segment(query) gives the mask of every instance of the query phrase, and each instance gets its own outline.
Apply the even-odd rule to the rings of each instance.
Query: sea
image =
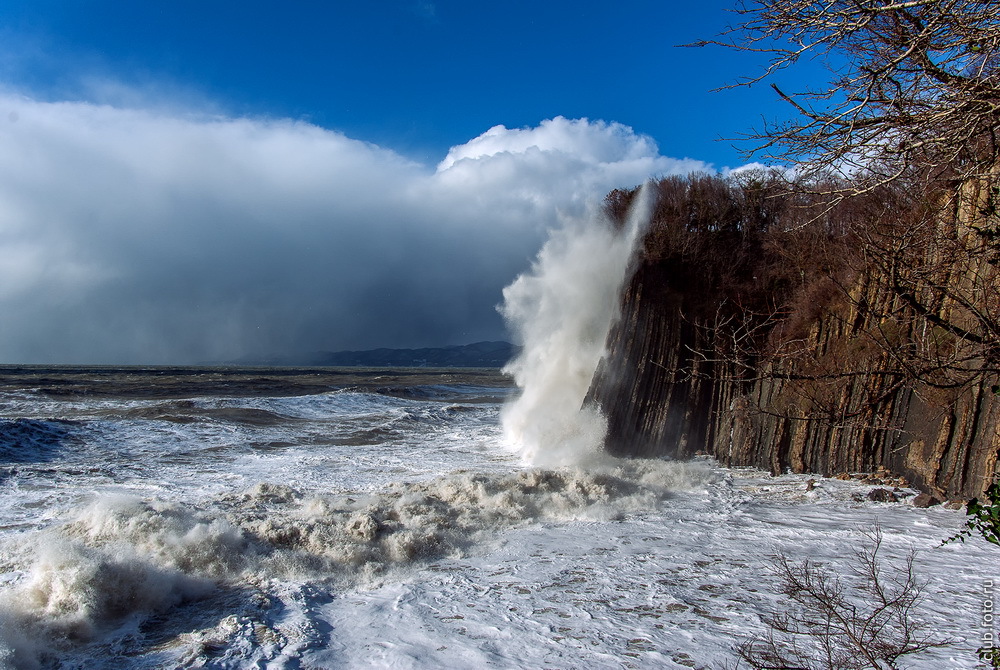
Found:
[[[901,668],[977,668],[977,650],[993,637],[992,609],[1000,549],[976,537],[943,545],[966,521],[962,509],[912,507],[912,490],[902,488],[899,502],[877,504],[867,498],[871,482],[723,467],[708,458],[685,461],[588,458],[579,464],[541,466],[527,461],[504,427],[507,410],[523,393],[508,375],[492,369],[427,369],[0,366],[0,667],[18,668],[144,669],[149,668],[735,668],[737,645],[768,631],[768,619],[797,606],[782,590],[778,557],[834,573],[847,594],[864,582],[856,557],[880,533],[879,561],[890,581],[904,574],[909,560],[922,592],[911,613],[926,634],[945,645],[908,658]]]

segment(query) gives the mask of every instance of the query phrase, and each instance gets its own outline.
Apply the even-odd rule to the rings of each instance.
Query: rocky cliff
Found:
[[[927,318],[889,286],[888,276],[876,267],[851,268],[845,262],[839,275],[808,253],[802,262],[819,270],[809,273],[745,229],[737,242],[721,236],[717,227],[699,228],[686,224],[665,237],[662,228],[676,212],[661,212],[650,233],[667,241],[648,241],[622,297],[622,316],[609,333],[608,353],[595,374],[587,401],[600,405],[610,425],[605,448],[618,455],[688,457],[698,453],[709,453],[725,464],[828,475],[884,469],[906,478],[911,484],[946,500],[978,496],[995,475],[1000,441],[1000,400],[995,373],[982,373],[981,349],[960,358],[962,340],[944,327],[929,329]],[[911,371],[917,349],[925,358],[950,356],[951,365]],[[700,235],[699,252],[677,241]],[[723,253],[706,256],[704,249],[724,245]],[[795,245],[785,236],[776,247],[786,250]],[[732,248],[751,249],[741,258]],[[937,310],[950,309],[942,299]]]

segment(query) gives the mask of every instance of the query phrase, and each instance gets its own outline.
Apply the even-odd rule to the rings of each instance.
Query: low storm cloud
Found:
[[[343,349],[434,346],[505,337],[496,309],[503,288],[523,270],[562,216],[578,216],[613,187],[636,185],[648,177],[706,169],[705,163],[662,157],[653,141],[620,124],[557,117],[532,128],[513,129],[497,126],[451,151],[436,165],[418,163],[391,150],[301,121],[245,118],[67,102],[45,102],[4,93],[0,105],[0,363],[189,363]]]

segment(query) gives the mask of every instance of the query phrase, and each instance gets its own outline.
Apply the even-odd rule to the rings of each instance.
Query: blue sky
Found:
[[[712,90],[754,70],[746,59],[716,48],[686,49],[675,46],[717,34],[732,20],[731,3],[712,0],[697,3],[632,0],[620,2],[507,2],[384,0],[368,2],[223,2],[217,1],[7,0],[0,5],[3,81],[47,100],[76,99],[117,102],[111,83],[153,96],[188,98],[188,104],[214,105],[227,114],[300,118],[428,161],[497,124],[522,128],[556,116],[617,121],[654,138],[667,156],[698,158],[720,167],[740,165],[742,159],[722,137],[732,137],[758,123],[761,114],[781,114],[769,89],[716,92]]]
[[[0,363],[186,363],[324,350],[433,346],[508,337],[497,309],[503,287],[525,270],[552,230],[584,218],[611,188],[637,185],[648,177],[740,166],[744,161],[724,138],[786,113],[768,87],[712,92],[758,66],[723,49],[687,49],[674,46],[719,33],[732,19],[725,2],[477,2],[465,1],[295,2],[7,0],[0,5],[0,311]]]

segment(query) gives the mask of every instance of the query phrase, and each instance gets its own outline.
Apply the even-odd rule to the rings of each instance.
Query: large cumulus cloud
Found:
[[[637,184],[649,176],[705,169],[702,163],[664,158],[650,139],[618,124],[556,118],[527,129],[496,127],[450,152],[437,166],[418,164],[392,151],[299,121],[217,117],[71,102],[53,103],[0,93],[0,362],[174,363],[233,359],[250,355],[386,346],[425,346],[503,337],[502,324],[494,310],[503,289],[526,265],[562,212],[577,212],[615,186]]]

